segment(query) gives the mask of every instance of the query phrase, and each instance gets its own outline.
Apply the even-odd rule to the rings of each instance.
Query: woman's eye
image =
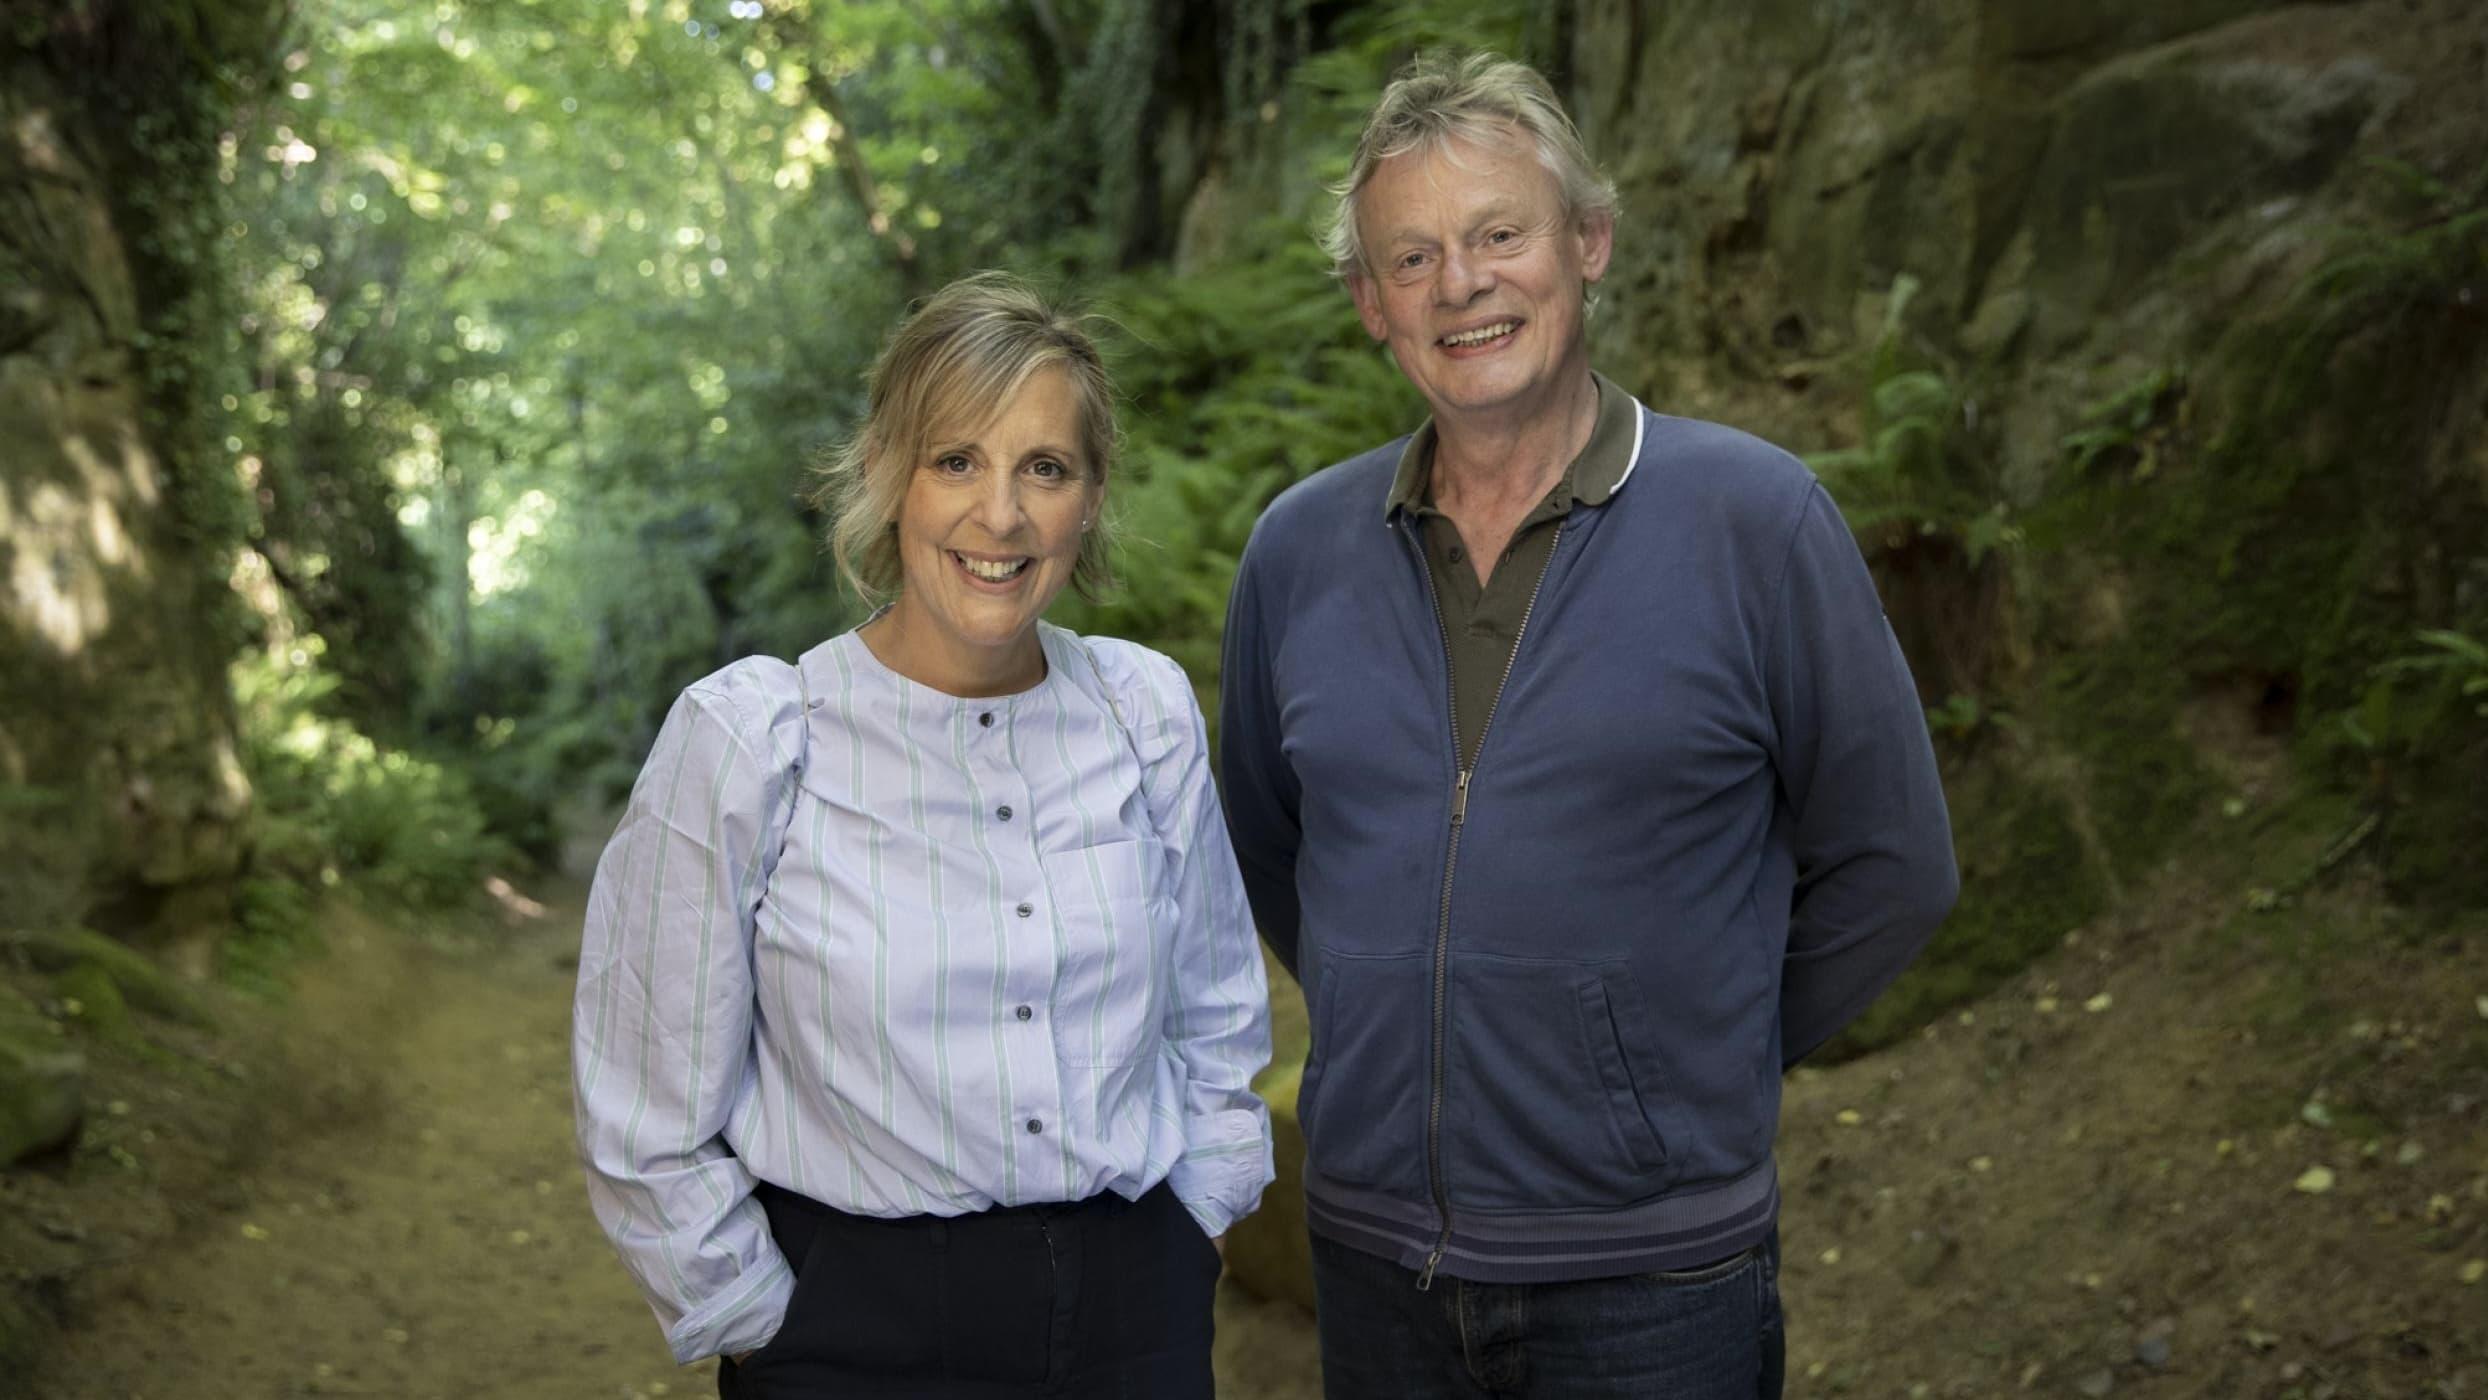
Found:
[[[1424,254],[1412,252],[1402,255],[1398,261],[1397,266],[1402,270],[1413,270],[1422,264]]]
[[[940,456],[934,464],[935,470],[940,473],[950,475],[962,475],[973,469],[973,464],[962,454],[952,453]]]
[[[1065,480],[1069,476],[1068,468],[1061,463],[1050,459],[1040,459],[1030,464],[1029,470],[1040,478],[1049,481]]]

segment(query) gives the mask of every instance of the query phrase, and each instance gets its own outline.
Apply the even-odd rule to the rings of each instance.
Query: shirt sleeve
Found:
[[[1949,821],[1922,706],[1863,559],[1837,508],[1818,484],[1809,494],[1790,546],[1765,662],[1779,782],[1793,817],[1797,880],[1780,997],[1783,1064],[1794,1064],[1854,1018],[1905,968],[1949,912],[1958,889]]]
[[[751,1192],[755,1180],[723,1139],[727,1124],[753,1068],[752,936],[759,896],[776,858],[778,832],[793,793],[792,755],[772,754],[774,727],[749,723],[754,697],[703,682],[676,701],[598,865],[589,897],[574,1010],[573,1043],[577,1137],[594,1212],[658,1317],[677,1362],[760,1347],[776,1332],[792,1292],[792,1275]]]
[[[1182,1115],[1184,1151],[1167,1176],[1173,1191],[1207,1233],[1216,1236],[1257,1207],[1263,1188],[1275,1178],[1268,1109],[1250,1085],[1271,1054],[1267,987],[1244,890],[1210,773],[1205,723],[1186,676],[1172,660],[1149,653],[1144,691],[1148,726],[1161,739],[1144,779],[1170,866],[1178,920],[1173,946],[1167,1034],[1187,1070]]]
[[[1249,544],[1233,585],[1224,640],[1220,694],[1220,770],[1224,783],[1228,830],[1259,933],[1291,975],[1302,976],[1297,959],[1301,912],[1294,873],[1301,836],[1298,784],[1282,750],[1268,650],[1273,643],[1263,624],[1255,551]]]

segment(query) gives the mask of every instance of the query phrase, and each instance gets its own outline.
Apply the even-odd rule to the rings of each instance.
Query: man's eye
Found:
[[[1413,270],[1423,263],[1424,257],[1423,253],[1411,252],[1401,256],[1397,263],[1397,267],[1402,270]]]
[[[1488,235],[1489,244],[1502,245],[1508,243],[1518,238],[1518,231],[1511,229],[1499,229]]]

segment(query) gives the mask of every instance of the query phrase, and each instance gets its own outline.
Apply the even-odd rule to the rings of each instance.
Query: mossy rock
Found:
[[[111,973],[98,962],[88,961],[79,964],[54,979],[53,990],[65,1014],[105,1039],[116,1039],[129,1035],[131,1028],[131,1012],[127,1001]]]
[[[64,1145],[75,1138],[84,1113],[84,1061],[33,1004],[12,988],[0,986],[0,1168],[37,1153]]]
[[[1227,1270],[1247,1290],[1265,1299],[1293,1301],[1309,1309],[1315,1306],[1303,1189],[1304,1141],[1296,1110],[1303,1065],[1299,1060],[1273,1066],[1256,1080],[1256,1088],[1268,1104],[1273,1127],[1276,1179],[1264,1192],[1259,1211],[1234,1225],[1226,1239]]]
[[[2060,787],[2037,772],[1998,769],[1954,781],[1951,805],[1962,885],[1960,901],[1917,960],[1870,1008],[1816,1055],[1819,1062],[1850,1059],[1899,1041],[1940,1016],[1987,993],[2060,944],[2065,934],[2106,909],[2112,892],[2100,859],[2082,834],[2074,804]]]
[[[0,932],[0,952],[33,969],[60,977],[63,995],[81,995],[67,988],[68,979],[77,978],[82,986],[93,988],[99,981],[110,986],[113,1001],[153,1017],[199,1028],[212,1025],[212,1018],[195,994],[143,953],[91,930],[73,928],[57,930]]]

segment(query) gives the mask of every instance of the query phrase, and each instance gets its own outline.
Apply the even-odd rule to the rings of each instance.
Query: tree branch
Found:
[[[850,111],[823,63],[815,34],[804,19],[786,8],[772,8],[765,21],[782,46],[795,50],[805,64],[805,91],[830,119],[834,163],[868,230],[888,252],[899,275],[903,292],[910,300],[922,289],[923,273],[913,238],[890,218],[871,175]]]

